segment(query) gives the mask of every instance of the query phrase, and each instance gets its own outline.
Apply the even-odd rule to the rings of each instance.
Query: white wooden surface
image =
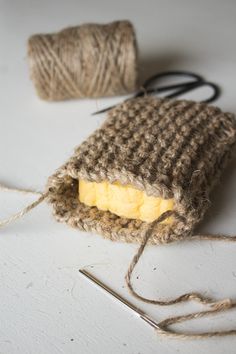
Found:
[[[218,82],[225,89],[218,103],[222,109],[235,112],[236,59],[235,30],[236,2],[232,0],[185,0],[173,1],[167,0],[135,1],[120,0],[116,2],[106,0],[94,1],[0,0],[0,89],[0,181],[13,186],[33,188],[43,190],[47,177],[71,155],[73,148],[77,145],[102,122],[103,117],[92,117],[90,113],[109,104],[118,102],[121,98],[49,103],[38,100],[29,78],[26,57],[26,41],[30,34],[57,30],[67,26],[87,22],[103,22],[126,18],[132,20],[136,28],[141,56],[141,70],[143,77],[160,70],[187,69],[206,75],[208,79]],[[42,204],[23,219],[0,231],[0,354],[75,354],[109,354],[126,353],[130,354],[173,353],[236,353],[236,338],[232,337],[197,341],[184,341],[161,338],[148,326],[115,301],[90,284],[78,274],[79,267],[86,267],[101,279],[159,320],[169,315],[201,308],[193,304],[164,308],[142,304],[130,298],[124,283],[124,275],[137,246],[110,242],[96,235],[82,233],[55,222],[47,205]],[[168,298],[192,290],[204,291],[218,298],[227,297],[236,297],[236,264],[235,260],[236,244],[205,242],[184,242],[160,247],[148,247],[136,273],[136,287],[147,296]],[[235,213],[236,209],[236,163],[232,163],[214,193],[212,210],[199,230],[234,234],[236,229]],[[215,318],[184,324],[185,329],[207,329],[236,327],[235,311]],[[0,193],[0,217],[5,217],[18,210],[34,199],[11,193]]]

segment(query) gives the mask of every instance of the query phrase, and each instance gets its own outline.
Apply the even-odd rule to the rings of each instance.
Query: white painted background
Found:
[[[235,94],[236,80],[236,47],[235,43],[236,21],[236,1],[193,0],[111,1],[106,0],[96,1],[0,0],[0,177],[0,181],[12,186],[33,188],[43,190],[47,177],[70,156],[74,148],[101,123],[104,117],[92,117],[90,113],[109,104],[119,102],[121,98],[48,103],[38,99],[29,78],[26,56],[26,40],[32,33],[54,31],[67,26],[88,22],[105,22],[124,18],[132,20],[136,28],[141,56],[140,70],[143,78],[156,71],[172,69],[189,69],[205,75],[208,79],[218,82],[225,89],[217,104],[223,109],[236,112]],[[198,341],[184,341],[161,338],[148,326],[112,299],[93,286],[79,275],[78,268],[86,266],[101,279],[159,320],[169,315],[200,309],[198,305],[192,304],[163,308],[140,303],[130,298],[124,283],[124,275],[137,246],[110,242],[96,235],[82,233],[55,222],[47,205],[42,204],[23,219],[0,231],[0,354],[88,354],[215,353],[236,353],[236,338],[223,338]],[[147,296],[169,298],[191,290],[203,291],[218,298],[227,297],[236,297],[236,264],[235,260],[236,244],[205,242],[183,242],[165,246],[147,248],[136,272],[136,287]],[[236,209],[236,163],[233,163],[214,192],[212,208],[200,230],[235,234],[236,229],[235,213]],[[215,318],[184,324],[185,329],[208,329],[236,327],[235,311]],[[6,217],[29,203],[34,198],[8,193],[0,193],[0,217]],[[196,93],[193,98],[199,99]]]

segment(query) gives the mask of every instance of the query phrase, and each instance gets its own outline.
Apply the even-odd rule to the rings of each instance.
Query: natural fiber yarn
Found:
[[[43,99],[51,101],[58,100],[64,100],[74,98],[112,96],[134,92],[137,87],[137,48],[134,28],[129,21],[118,21],[104,25],[96,24],[85,24],[80,26],[67,28],[57,33],[49,34],[39,34],[31,36],[28,42],[28,56],[29,60],[31,77],[34,83],[37,93]]]
[[[109,111],[108,116],[101,128],[97,130],[75,150],[75,154],[49,179],[45,197],[53,206],[56,219],[83,230],[97,232],[112,240],[140,243],[139,247],[131,262],[126,275],[126,283],[132,295],[143,302],[164,306],[193,301],[208,306],[207,310],[170,317],[158,323],[157,332],[162,335],[185,339],[190,338],[209,338],[215,336],[236,335],[236,329],[210,331],[194,333],[171,329],[171,325],[203,317],[207,317],[236,307],[236,303],[230,299],[217,300],[197,292],[190,292],[168,300],[158,299],[149,299],[137,293],[132,284],[131,279],[134,269],[143,253],[147,243],[168,243],[186,238],[191,239],[236,241],[236,236],[208,235],[193,235],[193,228],[203,217],[209,205],[210,193],[235,149],[236,141],[236,124],[233,114],[223,113],[219,108],[191,101],[143,97],[129,100]],[[78,198],[78,182],[79,178],[97,182],[107,179],[110,183],[117,181],[125,185],[130,184],[150,195],[175,199],[175,209],[164,213],[156,220],[151,223],[123,218],[109,212],[100,210],[95,207],[89,207],[81,203]],[[161,224],[165,219],[171,217],[175,220],[171,224]]]
[[[55,215],[58,220],[83,230],[95,231],[110,239],[141,243],[145,231],[150,224],[137,220],[123,218],[106,211],[99,210],[95,207],[89,207],[78,201],[78,178],[98,182],[106,180],[112,183],[117,181],[125,185],[129,184],[144,191],[149,195],[175,199],[175,211],[179,215],[172,224],[164,225],[156,225],[149,240],[152,244],[165,243],[181,239],[190,235],[194,227],[202,218],[210,203],[209,196],[212,189],[218,180],[226,164],[230,158],[236,142],[236,124],[232,114],[224,113],[218,108],[206,104],[183,100],[160,99],[149,96],[126,101],[110,111],[106,120],[101,128],[97,130],[75,150],[75,154],[49,179],[48,186],[49,195],[48,200],[53,206]]]
[[[189,301],[195,301],[207,306],[207,310],[176,316],[171,316],[158,323],[158,334],[185,339],[190,338],[207,338],[215,336],[236,335],[236,329],[210,331],[194,333],[174,330],[169,326],[198,318],[207,317],[236,307],[236,303],[230,299],[217,300],[196,292],[189,292],[172,299],[149,299],[137,293],[131,281],[133,271],[143,253],[147,243],[165,243],[185,239],[236,241],[236,236],[214,235],[193,235],[194,226],[201,220],[209,205],[210,193],[235,149],[236,141],[236,123],[232,114],[223,112],[218,108],[206,104],[183,100],[159,99],[152,97],[144,97],[129,100],[109,111],[108,116],[102,127],[96,131],[76,149],[74,155],[50,177],[44,193],[39,193],[38,199],[21,211],[7,219],[0,221],[0,226],[6,225],[27,213],[45,199],[52,205],[56,219],[82,230],[95,231],[112,240],[140,243],[138,249],[131,262],[126,275],[126,283],[132,295],[138,299],[147,303],[167,306]],[[111,182],[118,181],[124,184],[131,184],[151,195],[161,196],[165,198],[173,197],[176,203],[174,209],[161,214],[159,218],[151,223],[121,218],[107,211],[101,211],[94,207],[88,207],[78,201],[78,178],[99,182],[105,179]],[[161,224],[165,219],[171,217],[174,221],[170,224]],[[20,190],[24,193],[32,193],[28,190]],[[7,188],[0,185],[0,189]]]

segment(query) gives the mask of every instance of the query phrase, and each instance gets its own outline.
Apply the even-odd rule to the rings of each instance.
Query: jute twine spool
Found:
[[[80,26],[67,28],[59,32],[51,34],[37,34],[30,37],[28,43],[28,54],[30,70],[30,74],[38,94],[41,98],[50,101],[56,101],[77,98],[111,96],[125,94],[135,91],[137,87],[137,50],[135,32],[132,24],[128,21],[118,21],[104,25],[96,24],[85,24]]]

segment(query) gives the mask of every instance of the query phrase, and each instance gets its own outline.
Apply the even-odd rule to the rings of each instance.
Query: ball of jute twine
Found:
[[[137,87],[137,49],[135,33],[133,26],[129,21],[117,21],[105,25],[97,24],[86,24],[75,27],[67,28],[59,32],[51,34],[37,34],[30,37],[28,41],[28,55],[31,79],[33,80],[37,93],[43,99],[51,101],[65,100],[73,98],[96,97],[120,95],[134,92]]]
[[[173,305],[190,301],[195,301],[203,305],[208,306],[206,310],[175,316],[171,316],[157,323],[157,333],[164,336],[182,339],[202,339],[206,338],[227,336],[232,335],[236,335],[236,329],[219,330],[202,332],[191,332],[183,330],[179,331],[170,328],[170,326],[192,320],[211,316],[232,309],[236,308],[236,301],[229,298],[226,298],[218,301],[211,297],[208,297],[200,293],[194,292],[190,292],[169,300],[149,299],[137,293],[132,284],[131,279],[134,270],[140,259],[155,228],[155,226],[171,216],[177,218],[183,218],[183,216],[172,210],[168,210],[160,215],[158,219],[149,224],[143,234],[142,241],[128,268],[127,273],[125,277],[127,286],[132,296],[146,303],[163,306]],[[50,191],[40,192],[32,190],[8,187],[0,183],[0,191],[11,191],[26,194],[33,194],[38,195],[37,199],[22,210],[6,219],[0,220],[0,228],[5,226],[22,217],[48,198]],[[236,236],[202,234],[199,235],[189,235],[188,240],[212,240],[219,241],[236,242]]]

